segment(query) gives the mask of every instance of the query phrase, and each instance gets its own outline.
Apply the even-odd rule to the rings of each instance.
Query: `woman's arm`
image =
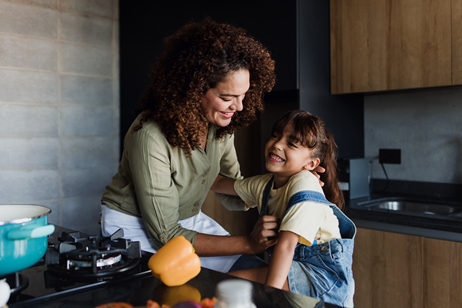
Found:
[[[220,175],[218,175],[214,183],[211,188],[211,190],[217,193],[221,193],[224,194],[237,196],[238,195],[234,189],[234,185],[235,179],[227,178]]]
[[[282,289],[284,283],[287,279],[290,267],[292,263],[295,248],[297,244],[299,239],[299,235],[295,233],[288,231],[281,231],[278,242],[274,248],[273,255],[270,262],[269,269],[265,284],[277,288]]]
[[[194,247],[197,254],[202,257],[213,256],[219,256],[241,254],[255,254],[263,252],[267,248],[278,242],[278,232],[276,231],[279,226],[279,221],[277,217],[273,215],[265,215],[258,220],[250,235],[246,236],[217,236],[199,233],[197,235]],[[271,236],[272,240],[268,240]]]

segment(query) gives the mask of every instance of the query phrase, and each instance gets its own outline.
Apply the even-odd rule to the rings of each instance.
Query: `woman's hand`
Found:
[[[324,187],[324,181],[323,183],[320,179],[320,175],[317,173],[323,173],[327,170],[326,169],[318,165],[314,170],[308,170],[308,167],[305,166],[305,169],[309,171],[315,175],[319,180],[319,182],[322,188],[323,185]]]
[[[278,240],[279,219],[274,215],[265,215],[260,218],[259,219],[248,237],[250,248],[253,254],[261,253],[271,246],[276,244]]]

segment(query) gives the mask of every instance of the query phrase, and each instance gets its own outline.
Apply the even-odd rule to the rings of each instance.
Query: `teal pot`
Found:
[[[48,216],[52,210],[44,206],[34,205],[0,205],[0,277],[28,268],[38,262],[44,255],[47,249],[48,243],[48,235],[54,232],[54,225],[48,225]]]

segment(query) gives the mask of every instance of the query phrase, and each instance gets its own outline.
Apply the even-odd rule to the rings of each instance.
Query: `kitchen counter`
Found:
[[[158,302],[167,301],[166,297],[169,293],[176,298],[181,297],[183,292],[200,294],[200,298],[214,298],[216,285],[220,281],[234,278],[232,276],[211,270],[202,268],[200,274],[186,284],[180,287],[176,287],[176,290],[168,287],[150,274],[134,279],[104,284],[104,286],[99,287],[62,298],[55,298],[47,302],[41,302],[39,307],[43,308],[50,307],[95,307],[102,304],[112,302],[126,302],[136,306],[145,307],[148,299],[154,300]],[[280,307],[323,308],[323,302],[316,299],[273,288],[257,283],[253,283],[253,298],[257,307]],[[16,305],[11,305],[11,308],[20,307]],[[27,307],[33,307],[33,305],[27,305]]]
[[[392,197],[402,197],[422,199],[422,196],[399,194],[394,193],[392,194],[380,193],[382,194],[373,194],[367,197],[350,200],[346,200],[346,205],[345,214],[354,221],[357,227],[420,236],[431,238],[454,241],[462,242],[462,218],[448,217],[429,215],[405,213],[399,213],[388,210],[374,211],[367,207],[358,205],[366,201]],[[454,199],[444,198],[437,198],[425,197],[425,200],[429,202],[433,201],[440,202],[447,200],[448,203],[454,203]]]

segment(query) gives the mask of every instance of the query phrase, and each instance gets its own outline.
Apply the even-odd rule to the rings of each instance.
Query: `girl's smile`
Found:
[[[271,153],[269,155],[269,159],[275,162],[283,162],[284,160],[282,158],[275,154]]]

